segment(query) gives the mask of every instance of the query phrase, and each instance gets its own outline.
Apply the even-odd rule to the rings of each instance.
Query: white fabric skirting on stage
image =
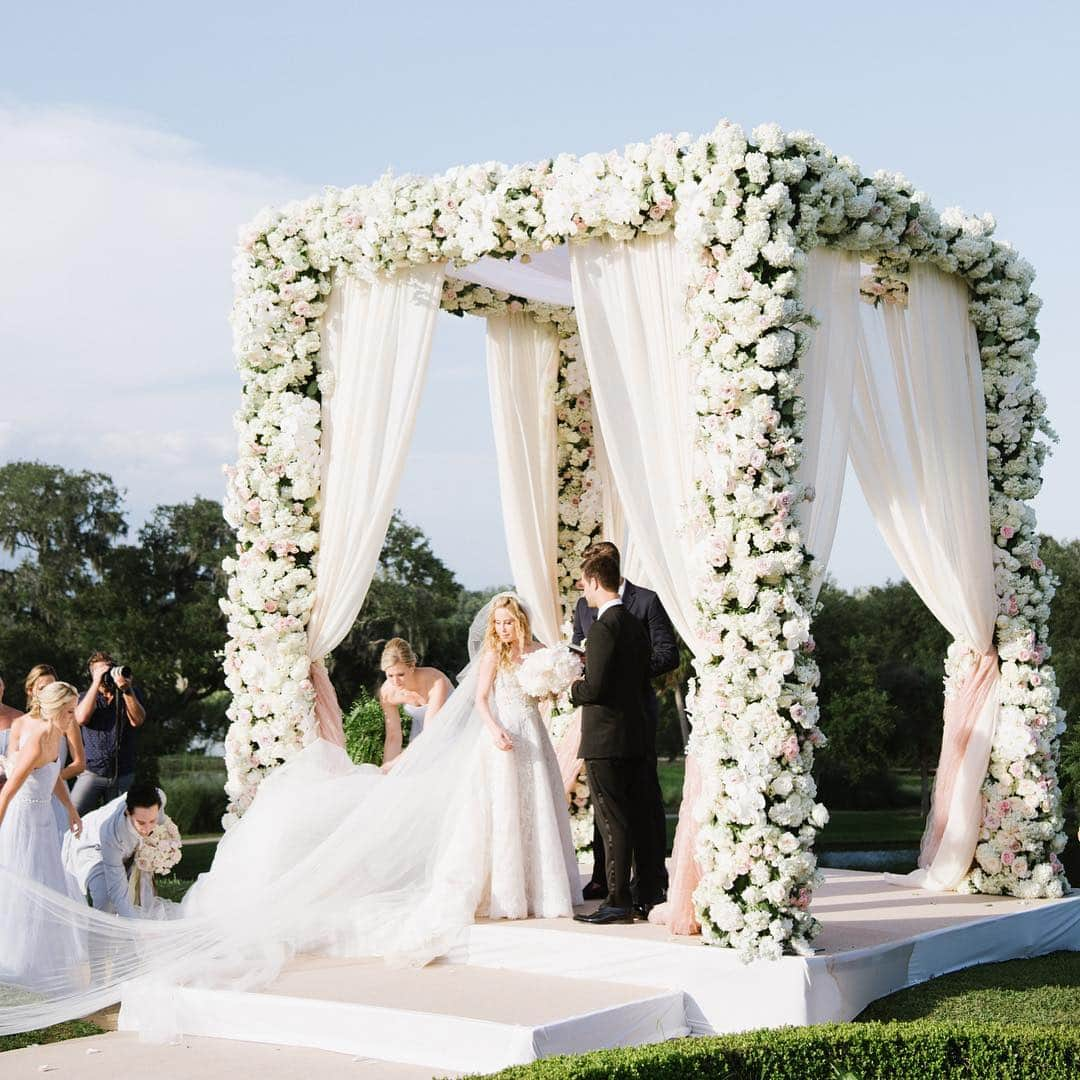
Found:
[[[672,939],[660,928],[618,927],[619,934],[573,933],[572,942],[563,942],[569,931],[554,923],[478,924],[468,931],[467,962],[474,965],[511,968],[540,975],[552,973],[684,990],[687,1020],[695,1034],[728,1033],[767,1027],[850,1021],[874,1000],[963,967],[1080,948],[1080,893],[1058,901],[1026,901],[979,896],[937,898],[916,889],[902,890],[886,884],[882,875],[828,870],[822,892],[856,888],[860,891],[817,913],[824,923],[825,954],[742,964],[731,950],[710,948],[690,939]],[[919,933],[918,926],[928,920],[935,927]],[[875,943],[862,947],[851,947],[867,937]]]
[[[1023,901],[1002,897],[944,895],[890,885],[882,874],[828,870],[813,907],[823,924],[819,955],[743,965],[731,950],[705,946],[699,939],[671,938],[665,928],[642,923],[591,928],[567,919],[482,922],[472,926],[451,960],[422,968],[396,968],[371,960],[297,959],[273,984],[258,992],[137,987],[123,1000],[121,1030],[143,1029],[147,1017],[164,1018],[165,1027],[185,1034],[318,1048],[391,1061],[468,1072],[483,1072],[556,1054],[650,1043],[681,1036],[853,1020],[872,1000],[967,966],[1080,948],[1080,892],[1058,901]]]

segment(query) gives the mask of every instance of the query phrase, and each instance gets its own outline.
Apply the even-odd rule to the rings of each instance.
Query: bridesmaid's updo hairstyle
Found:
[[[411,646],[405,639],[395,638],[388,641],[385,646],[380,661],[380,670],[385,672],[391,667],[400,664],[410,668],[416,668],[418,663],[417,658]]]
[[[46,720],[51,721],[70,703],[77,699],[78,693],[75,687],[66,682],[58,681],[45,686],[37,693],[36,698],[41,718]]]
[[[41,663],[34,666],[27,675],[24,684],[27,712],[36,718],[40,718],[40,709],[34,689],[35,685],[40,678],[47,676],[56,681],[58,677],[54,668],[50,664]]]
[[[530,621],[527,612],[523,609],[516,596],[508,592],[496,597],[489,613],[483,648],[490,651],[497,657],[498,667],[512,667],[514,645],[517,645],[519,655],[523,655],[532,637]],[[495,616],[502,610],[509,611],[515,622],[517,631],[514,642],[504,642],[499,636],[495,628]]]

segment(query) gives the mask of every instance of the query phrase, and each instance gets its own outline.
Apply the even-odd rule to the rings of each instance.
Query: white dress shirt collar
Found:
[[[622,605],[623,602],[620,596],[607,602],[598,609],[596,618],[599,620],[609,608],[616,606]]]

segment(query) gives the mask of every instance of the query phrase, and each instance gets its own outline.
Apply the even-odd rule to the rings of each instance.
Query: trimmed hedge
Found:
[[[163,777],[161,785],[166,795],[166,812],[176,825],[182,837],[201,834],[213,834],[222,832],[221,821],[227,806],[223,774],[212,772],[190,772],[172,777]]]
[[[855,1023],[760,1031],[737,1035],[684,1039],[638,1048],[598,1051],[578,1056],[554,1057],[494,1074],[501,1080],[961,1080],[1071,1080],[1080,1075],[1080,1032],[1073,1028],[1048,1029],[1029,1025],[949,1025],[931,1022],[907,1023]]]
[[[224,757],[217,757],[201,753],[188,752],[175,754],[162,755],[157,758],[158,772],[164,783],[176,777],[193,773],[209,773],[219,775],[223,784],[226,773],[226,763]]]

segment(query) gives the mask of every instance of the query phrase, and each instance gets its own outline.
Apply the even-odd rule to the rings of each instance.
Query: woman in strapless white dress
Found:
[[[410,718],[410,742],[415,741],[422,731],[425,724],[434,718],[453,690],[453,686],[447,676],[436,668],[419,666],[414,652],[408,642],[400,638],[395,638],[386,643],[380,665],[385,677],[379,696],[385,719],[385,731],[383,764],[387,765],[396,759],[403,750],[403,736],[399,707],[403,707]]]
[[[85,958],[78,925],[57,925],[46,906],[37,903],[22,887],[19,879],[27,879],[77,903],[83,899],[63,867],[52,806],[54,792],[64,801],[72,833],[79,835],[82,824],[59,777],[64,727],[72,721],[77,692],[69,683],[55,682],[39,695],[40,717],[27,714],[18,718],[12,726],[8,749],[7,782],[0,794],[0,865],[6,873],[0,878],[0,907],[4,921],[4,947],[0,952],[0,982],[6,987],[41,987],[70,980]]]

